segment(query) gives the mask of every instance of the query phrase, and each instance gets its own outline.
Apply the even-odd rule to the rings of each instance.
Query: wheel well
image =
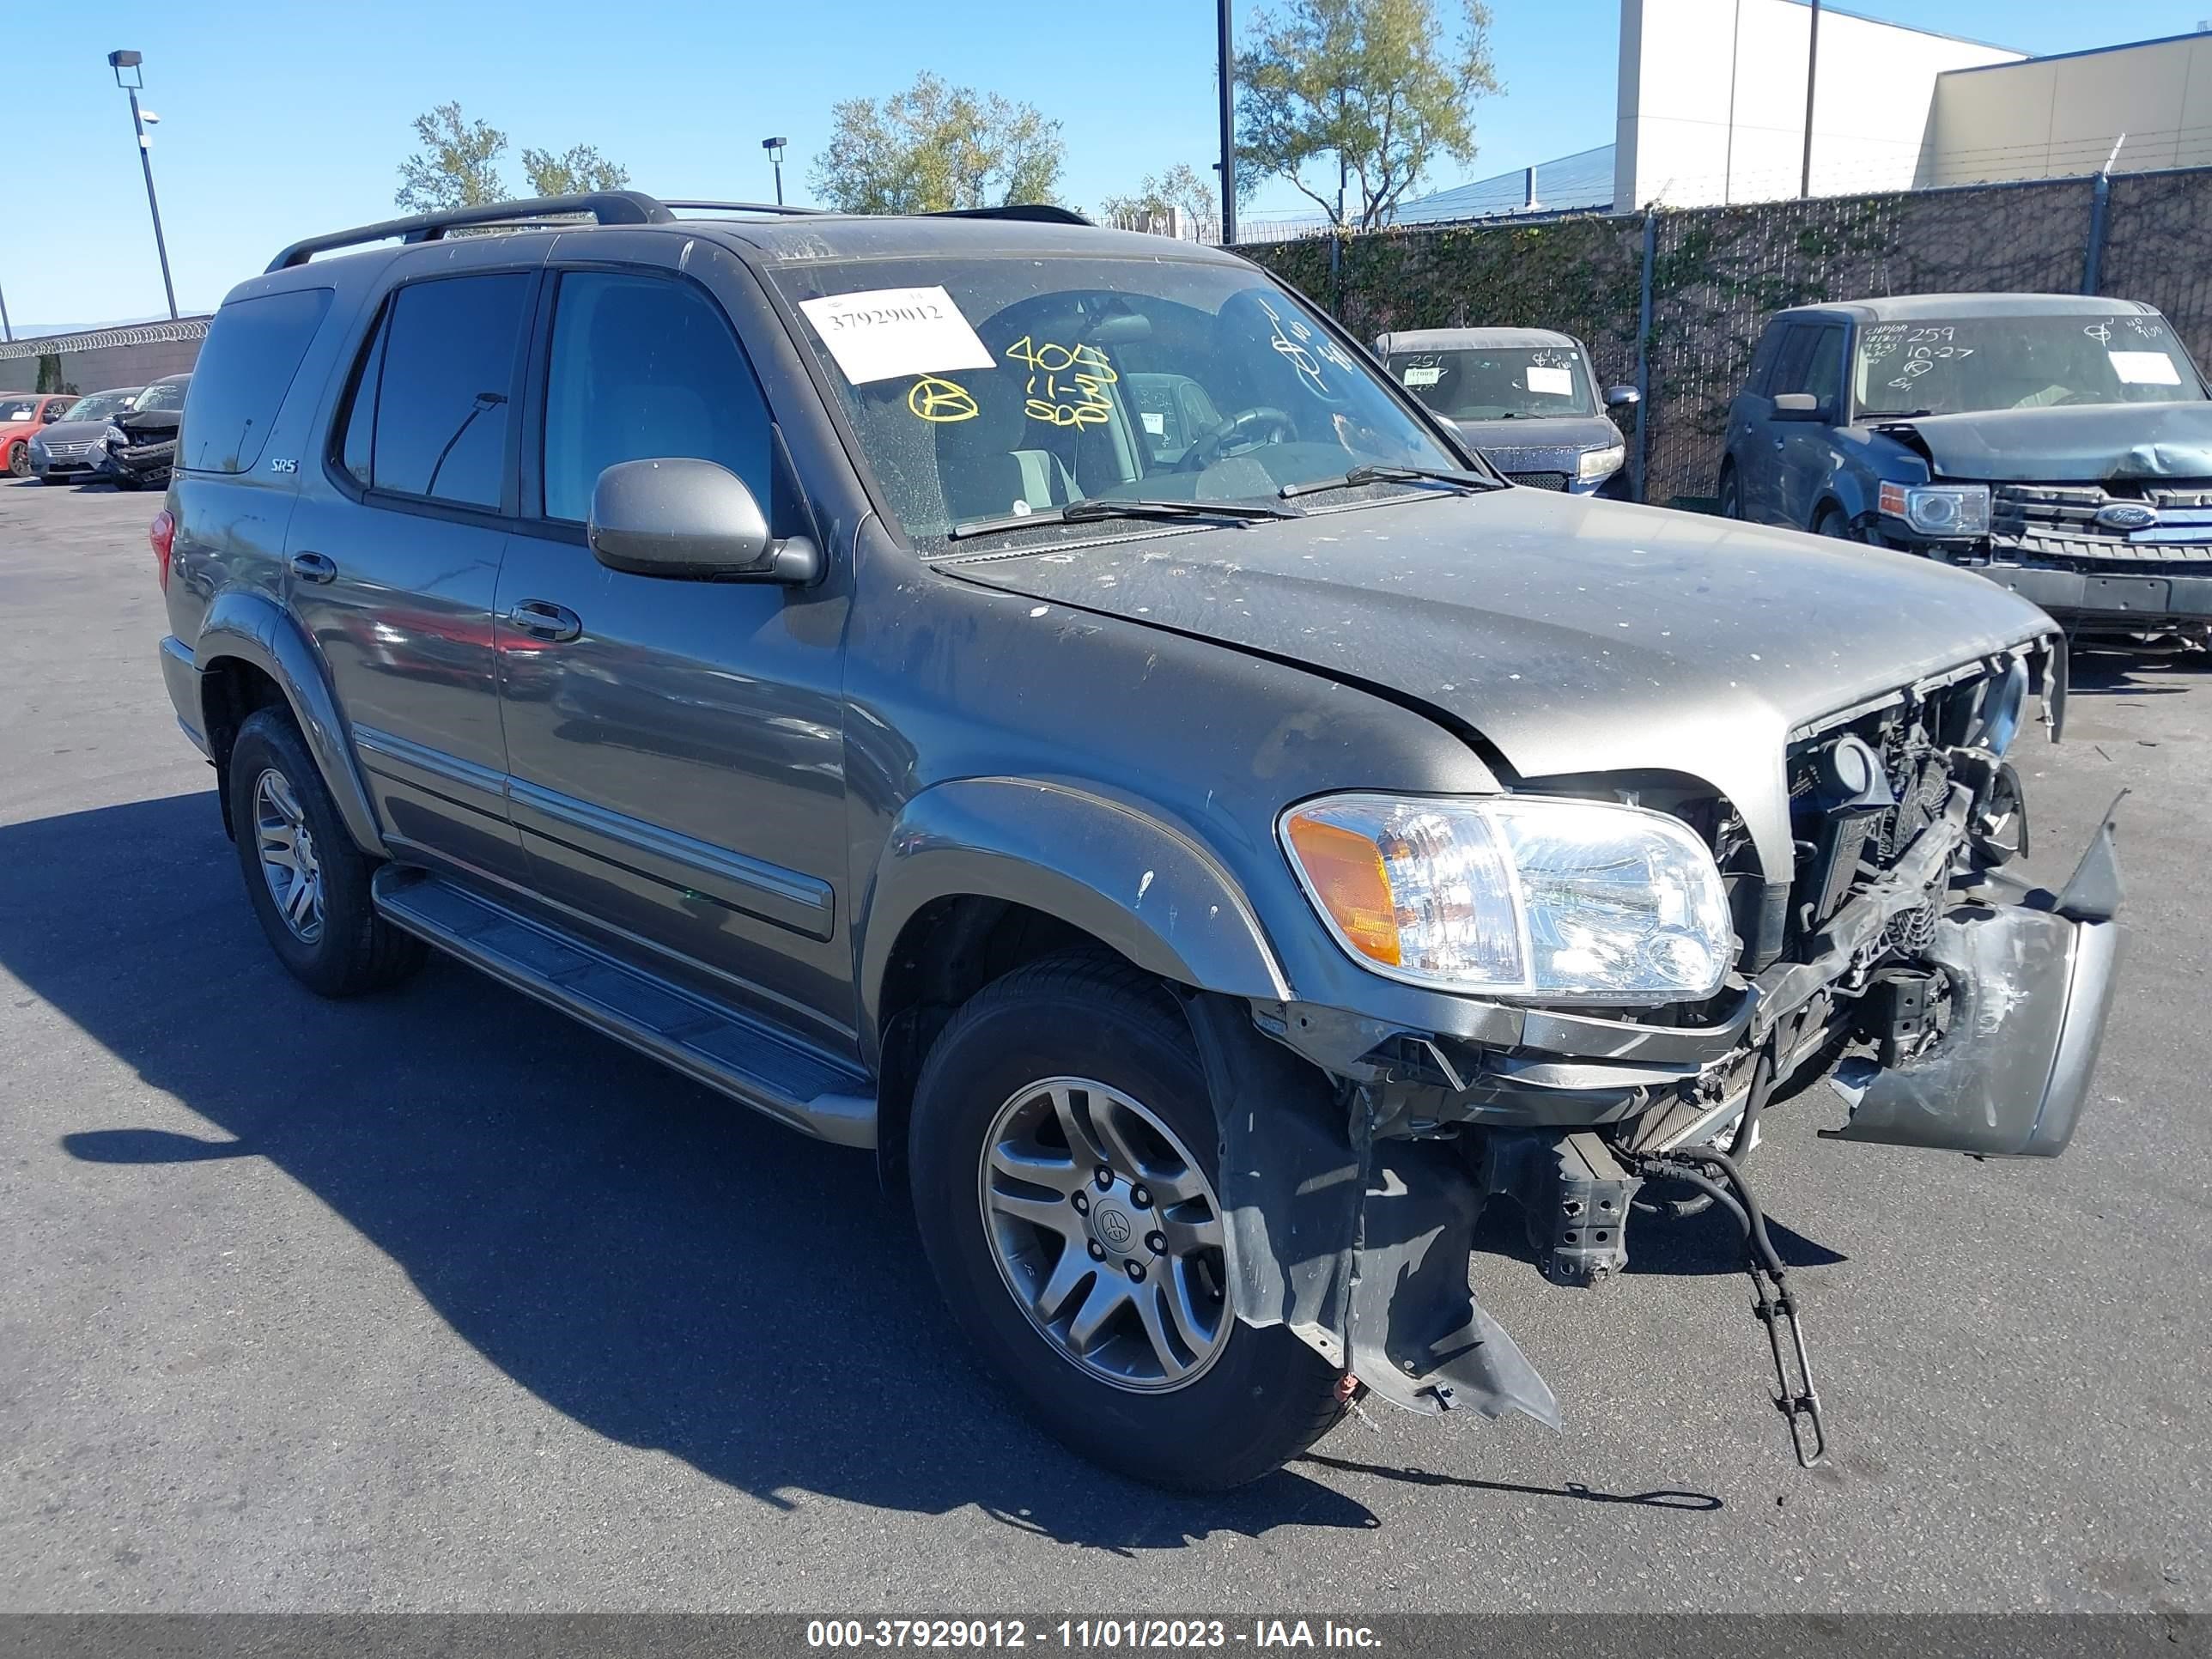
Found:
[[[902,1184],[908,1115],[915,1083],[932,1043],[955,1011],[986,985],[1031,962],[1072,949],[1088,948],[1127,961],[1103,940],[1062,919],[1011,902],[975,895],[956,895],[932,901],[906,922],[890,951],[877,1010],[880,1053],[878,1103],[878,1158],[885,1188],[894,1192]]]
[[[264,670],[237,658],[221,658],[204,670],[201,682],[204,732],[217,772],[219,797],[226,832],[235,835],[230,815],[228,775],[230,757],[240,729],[252,714],[264,707],[277,707],[289,712],[290,704],[279,684]]]

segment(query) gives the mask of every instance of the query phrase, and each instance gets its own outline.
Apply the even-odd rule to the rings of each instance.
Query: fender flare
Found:
[[[863,1043],[872,1053],[877,1042],[892,951],[908,922],[933,902],[961,895],[1000,899],[1054,915],[1092,934],[1145,969],[1184,985],[1249,998],[1285,1000],[1291,994],[1276,952],[1242,886],[1218,859],[1188,833],[1120,800],[1065,782],[1002,776],[955,780],[933,786],[908,799],[890,830],[856,918]]]
[[[352,753],[348,730],[322,669],[319,653],[295,617],[265,594],[232,589],[216,594],[193,646],[195,664],[201,675],[203,730],[213,732],[206,710],[206,674],[227,659],[243,662],[268,675],[281,689],[352,838],[364,852],[379,858],[389,858],[365,783]]]

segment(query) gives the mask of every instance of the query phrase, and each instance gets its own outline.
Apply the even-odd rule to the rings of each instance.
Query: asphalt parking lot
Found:
[[[2022,738],[2039,867],[2065,866],[2122,787],[2132,942],[2093,1108],[2063,1159],[2005,1164],[1819,1140],[1842,1108],[1819,1087],[1777,1114],[1755,1167],[1803,1297],[1836,1446],[1833,1468],[1807,1475],[1791,1463],[1729,1237],[1711,1218],[1641,1234],[1626,1279],[1597,1294],[1559,1291],[1502,1252],[1477,1259],[1478,1288],[1559,1392],[1568,1426],[1427,1421],[1376,1408],[1259,1486],[1218,1500],[1168,1497],[1101,1474],[1030,1429],[971,1366],[936,1300],[907,1218],[879,1197],[867,1158],[805,1141],[450,963],[370,1001],[323,1003],[282,973],[255,927],[202,762],[174,726],[155,661],[162,613],[143,531],[155,498],[0,482],[0,1607],[6,1610],[701,1609],[1101,1615],[1197,1611],[2202,1609],[2212,1606],[2212,659],[2079,659],[2069,742]]]

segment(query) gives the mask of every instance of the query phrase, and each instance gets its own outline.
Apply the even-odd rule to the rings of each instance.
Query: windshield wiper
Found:
[[[1380,483],[1439,483],[1470,490],[1485,491],[1505,487],[1500,481],[1486,475],[1467,471],[1373,462],[1358,466],[1338,477],[1284,486],[1276,493],[1285,500],[1332,489]]]
[[[1057,524],[1076,524],[1122,519],[1172,521],[1196,519],[1217,519],[1239,523],[1304,517],[1302,511],[1259,501],[1209,501],[1094,497],[1040,511],[955,524],[948,533],[951,540]]]

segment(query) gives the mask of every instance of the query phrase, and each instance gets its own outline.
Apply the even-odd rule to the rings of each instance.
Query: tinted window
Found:
[[[235,473],[253,468],[302,358],[332,301],[331,289],[311,289],[236,301],[224,306],[215,319],[194,368],[182,441],[184,464],[190,468]]]
[[[358,479],[377,489],[485,507],[501,506],[512,387],[532,277],[525,273],[504,273],[416,283],[396,290],[358,374],[343,440],[344,463]]]
[[[548,518],[580,521],[588,519],[593,487],[602,470],[622,461],[664,457],[695,458],[717,462],[745,481],[767,514],[773,507],[770,422],[764,400],[724,318],[696,291],[672,281],[611,273],[580,272],[562,276],[558,291],[547,379],[544,460],[544,512]]]
[[[1810,393],[1824,404],[1832,405],[1841,388],[1843,330],[1839,325],[1804,325],[1792,327],[1783,343],[1768,392],[1771,397],[1793,392]]]

